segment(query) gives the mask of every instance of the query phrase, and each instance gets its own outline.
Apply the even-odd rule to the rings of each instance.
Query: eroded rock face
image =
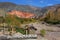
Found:
[[[17,17],[26,18],[31,18],[35,16],[36,15],[28,12],[24,12],[15,10],[10,11],[12,12],[8,12],[9,14],[19,16]]]

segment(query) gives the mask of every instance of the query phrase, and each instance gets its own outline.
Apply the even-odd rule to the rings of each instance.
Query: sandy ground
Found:
[[[0,37],[0,40],[60,40],[60,27],[59,27],[52,25],[39,23],[35,22],[37,23],[30,23],[29,25],[33,24],[34,27],[37,28],[37,31],[34,33],[38,35],[37,39],[7,39],[4,37]],[[40,31],[41,29],[45,29],[46,30],[46,34],[45,37],[41,37],[40,35]],[[47,30],[48,30],[48,31],[47,32]]]
[[[39,34],[41,29],[49,30],[50,31],[46,31],[46,34],[44,38],[39,35],[38,35],[38,39],[36,40],[60,40],[60,27],[58,27],[54,25],[45,24],[39,23],[35,22],[37,23],[33,23],[29,24],[29,25],[33,24],[35,28],[37,28],[36,34],[38,34]]]

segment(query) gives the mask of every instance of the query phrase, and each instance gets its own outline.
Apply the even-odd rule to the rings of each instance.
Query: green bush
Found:
[[[60,24],[60,21],[46,21],[46,23],[53,24]]]
[[[40,34],[43,38],[45,36],[46,32],[43,28],[41,31],[40,29]]]
[[[19,28],[15,27],[16,31],[17,32],[21,32],[19,33],[25,34],[25,30],[23,28]]]

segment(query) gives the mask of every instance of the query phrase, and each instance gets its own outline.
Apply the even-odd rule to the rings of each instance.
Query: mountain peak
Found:
[[[0,2],[0,4],[12,4],[16,5],[16,4],[9,2]]]
[[[0,2],[0,6],[2,7],[9,6],[16,6],[16,4],[9,2]]]

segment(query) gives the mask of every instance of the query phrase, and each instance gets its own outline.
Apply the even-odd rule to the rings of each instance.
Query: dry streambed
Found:
[[[40,37],[42,36],[38,35],[38,39],[7,39],[4,37],[0,37],[0,40],[60,40],[60,27],[58,27],[54,25],[48,25],[40,23],[36,23],[38,22],[34,23],[30,23],[29,25],[33,24],[34,27],[37,28],[36,34],[39,34],[41,29],[45,29],[46,30],[46,34],[45,37]]]
[[[41,29],[45,29],[46,30],[46,34],[44,38],[47,40],[60,40],[60,27],[56,26],[57,25],[52,25],[39,23],[35,22],[37,23],[30,23],[33,24],[35,28],[37,28],[36,34],[39,34]],[[41,36],[38,35],[38,40],[41,39],[42,39]],[[29,23],[29,25],[30,25],[30,24]]]

